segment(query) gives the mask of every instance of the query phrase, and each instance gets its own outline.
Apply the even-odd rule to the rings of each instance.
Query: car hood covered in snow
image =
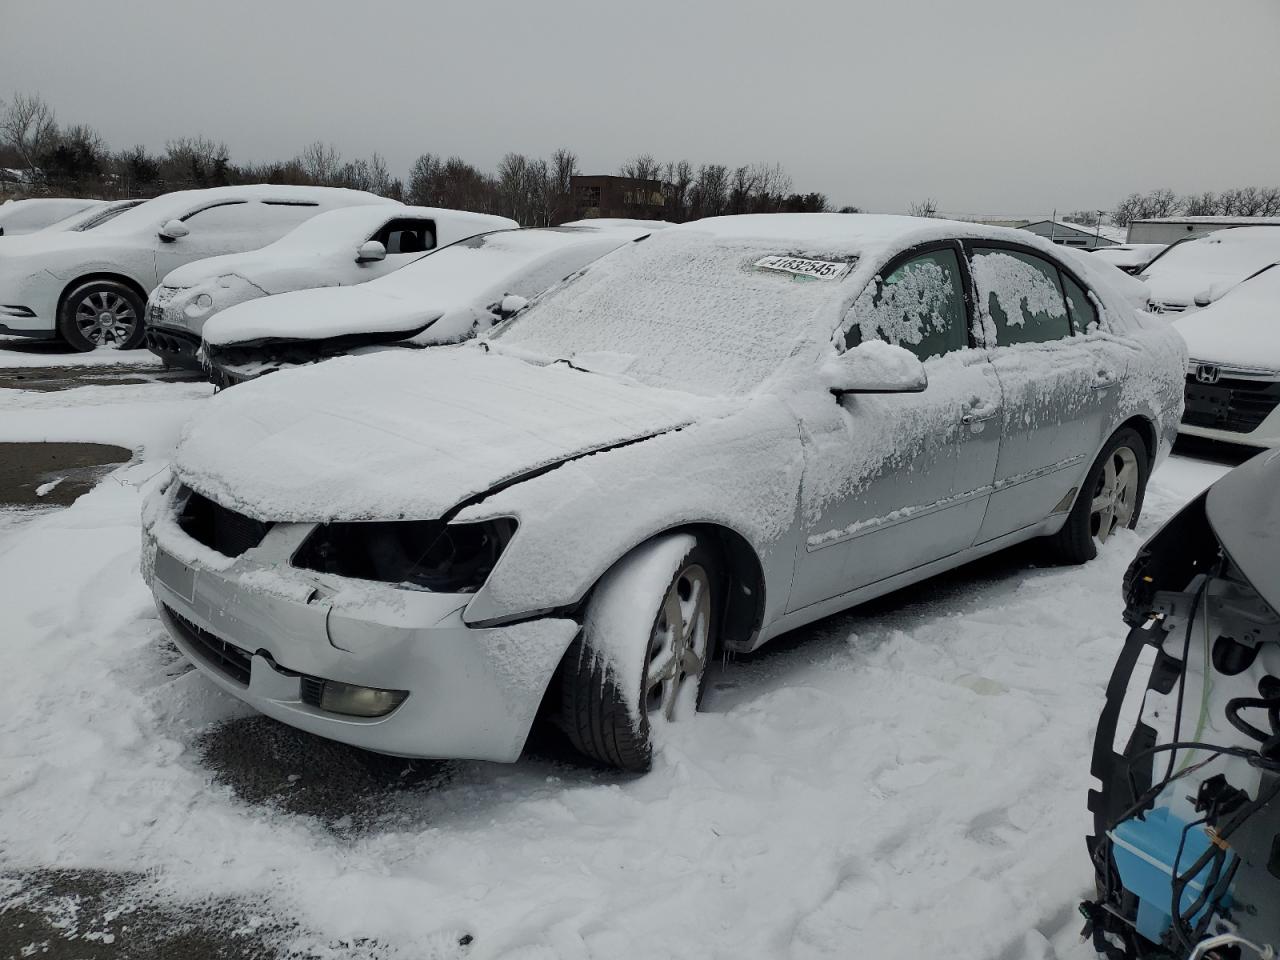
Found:
[[[1194,360],[1245,370],[1280,371],[1280,265],[1269,268],[1234,288],[1210,306],[1175,321],[1174,326],[1187,343],[1189,357]]]
[[[272,376],[220,393],[185,429],[173,466],[185,484],[226,506],[262,520],[293,521],[438,518],[461,503],[521,477],[578,456],[651,437],[733,409],[731,402],[648,388],[556,364],[542,367],[468,346],[424,351],[391,350],[374,356],[351,357]]]

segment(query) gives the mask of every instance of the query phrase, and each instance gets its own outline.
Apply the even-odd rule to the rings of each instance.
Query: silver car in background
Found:
[[[1139,515],[1148,474],[1169,450],[1181,412],[1185,348],[1166,322],[1140,314],[1108,276],[1127,277],[1019,231],[937,220],[849,215],[775,215],[717,218],[669,228],[602,258],[481,339],[455,347],[341,358],[220,393],[185,431],[172,470],[145,505],[143,567],[174,643],[218,686],[264,713],[310,732],[377,751],[408,756],[516,760],[540,710],[555,719],[586,757],[625,769],[647,769],[657,726],[694,710],[707,662],[720,652],[753,650],[779,634],[1005,547],[1039,537],[1057,559],[1081,563]]]

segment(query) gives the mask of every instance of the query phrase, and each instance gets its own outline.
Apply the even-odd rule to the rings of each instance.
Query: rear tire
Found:
[[[136,292],[122,283],[108,280],[97,280],[80,284],[73,288],[63,300],[58,312],[58,331],[64,341],[78,351],[88,352],[103,346],[115,349],[135,349],[142,345],[145,333],[144,301]]]
[[[651,714],[673,720],[695,708],[700,700],[704,673],[717,645],[721,598],[719,566],[716,554],[692,534],[670,534],[644,544],[604,575],[588,602],[583,629],[566,654],[561,670],[560,723],[573,746],[582,754],[605,765],[634,773],[649,770],[652,757]]]
[[[1053,559],[1063,564],[1082,564],[1096,557],[1099,543],[1105,543],[1117,529],[1135,527],[1140,516],[1149,474],[1148,456],[1145,443],[1136,430],[1126,427],[1117,431],[1109,440],[1087,474],[1066,522],[1058,533],[1046,538],[1046,548]]]

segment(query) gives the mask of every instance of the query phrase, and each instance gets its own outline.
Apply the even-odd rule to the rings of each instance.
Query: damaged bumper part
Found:
[[[1280,501],[1280,456],[1265,453],[1233,472],[1179,513],[1142,548],[1125,577],[1126,621],[1131,629],[1109,684],[1091,765],[1099,787],[1088,797],[1095,827],[1087,845],[1096,870],[1097,898],[1081,905],[1095,949],[1109,960],[1206,957],[1226,960],[1280,951],[1280,612]]]
[[[396,584],[357,579],[294,565],[328,541],[323,524],[265,523],[244,517],[173,484],[147,516],[144,555],[159,613],[176,646],[216,685],[268,716],[311,733],[373,751],[400,756],[512,761],[518,758],[550,678],[579,627],[572,619],[543,618],[488,629],[469,626],[462,615],[474,592],[438,592],[414,583]],[[426,583],[449,586],[427,572]]]

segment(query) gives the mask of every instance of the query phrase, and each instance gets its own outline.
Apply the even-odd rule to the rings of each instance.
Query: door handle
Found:
[[[1114,386],[1119,382],[1119,378],[1111,371],[1105,369],[1101,369],[1095,372],[1094,383],[1092,389],[1097,390],[1105,389]]]
[[[961,418],[961,423],[966,424],[972,424],[982,422],[991,419],[997,415],[999,411],[998,405],[992,404],[972,403]]]

